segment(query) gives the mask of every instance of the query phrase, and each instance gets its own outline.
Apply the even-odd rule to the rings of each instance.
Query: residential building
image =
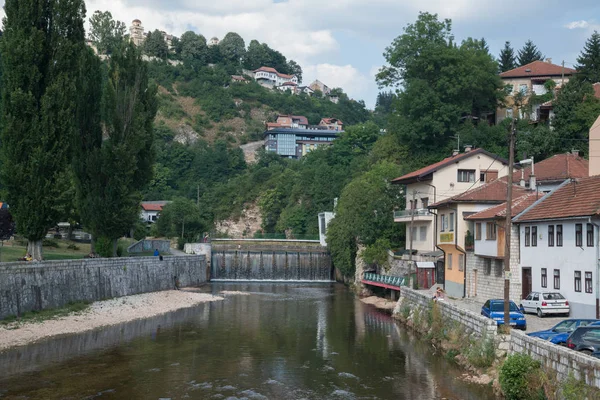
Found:
[[[295,128],[286,128],[276,127],[265,131],[265,147],[266,151],[274,152],[282,156],[295,159],[298,159],[310,152],[322,146],[330,145],[341,132],[323,129],[303,128],[305,129]]]
[[[173,45],[172,43],[174,35],[168,34],[164,31],[161,31],[164,40],[168,47],[169,52],[170,51],[173,50]]]
[[[134,19],[131,26],[129,27],[130,37],[132,41],[136,46],[140,46],[144,43],[145,39],[144,26],[143,28],[142,22],[138,19]]]
[[[296,83],[289,81],[288,82],[284,82],[282,85],[275,87],[279,90],[284,92],[289,90],[292,94],[296,94],[297,92],[297,87],[298,87],[297,83]]]
[[[589,165],[589,175],[591,176],[600,175],[600,115],[590,129],[589,134],[589,157],[592,161]]]
[[[341,120],[334,118],[322,118],[319,124],[320,126],[325,127],[329,130],[340,131],[344,130],[343,129],[343,123]]]
[[[504,289],[506,241],[506,217],[507,203],[503,203],[465,217],[465,221],[470,221],[473,225],[473,248],[470,252],[466,243],[467,254],[466,277],[467,286],[466,291],[466,297],[477,298],[484,302],[487,298],[504,298]],[[520,253],[519,244],[519,235],[518,226],[511,223],[510,273],[510,289],[509,294],[510,298],[517,303],[529,293],[523,294],[521,284],[519,258]],[[525,193],[513,197],[511,212],[511,216],[517,215],[533,204],[543,195],[536,191],[531,190]]]
[[[546,82],[552,80],[559,87],[566,83],[576,72],[576,70],[560,65],[552,64],[550,58],[545,61],[536,61],[514,69],[501,73],[500,76],[505,86],[508,86],[508,96],[506,100],[506,108],[499,108],[496,113],[496,122],[499,122],[506,118],[511,118],[516,115],[514,100],[514,96],[519,93],[523,95],[524,104],[528,102],[532,94],[539,95],[543,95],[547,93]],[[531,113],[529,116],[533,121],[537,121],[550,118],[547,109],[541,109],[542,104],[532,105]]]
[[[600,311],[598,306],[599,268],[600,250],[599,246],[600,208],[600,175],[591,177],[567,180],[558,189],[539,200],[512,220],[519,225],[520,243],[520,258],[523,293],[530,291],[557,291],[567,298],[571,307],[571,316],[578,318],[600,318]]]
[[[331,220],[334,218],[335,214],[334,212],[322,212],[318,214],[319,226],[319,240],[321,246],[327,246],[326,237],[327,228]]]
[[[212,37],[208,42],[207,44],[209,47],[213,46],[218,45],[220,41],[219,40],[217,37]]]
[[[298,89],[298,94],[300,93],[304,93],[310,96],[313,94],[314,94],[314,90],[313,90],[308,86],[299,86]]]
[[[154,223],[158,219],[159,215],[163,208],[167,204],[171,201],[146,201],[141,203],[141,211],[140,218],[144,221],[150,223]]]
[[[335,104],[338,104],[339,102],[339,96],[337,95],[330,95],[329,94],[328,99]]]
[[[506,201],[508,188],[508,181],[505,176],[449,198],[430,205],[428,209],[436,211],[435,219],[437,247],[444,252],[444,268],[445,289],[451,297],[467,297],[466,264],[467,250],[472,251],[475,227],[472,222],[463,218]],[[526,193],[526,189],[513,184],[513,195],[517,197]],[[496,225],[492,225],[488,236],[496,238]]]
[[[240,75],[231,75],[231,78],[232,82],[244,83],[247,84],[248,82],[248,81],[244,76]]]
[[[283,74],[279,72],[274,68],[268,67],[263,66],[253,72],[255,81],[260,84],[264,86],[271,87],[275,87],[280,86],[287,82],[291,82],[298,85],[298,79],[296,75]]]
[[[579,151],[573,150],[573,152],[554,155],[542,161],[535,163],[533,159],[520,170],[513,173],[513,182],[520,182],[522,187],[529,187],[531,181],[535,186],[536,190],[543,193],[548,193],[559,187],[565,180],[575,178],[581,178],[589,176],[589,162],[579,155]]]
[[[318,80],[314,80],[309,86],[313,91],[313,92],[318,90],[319,91],[324,95],[328,95],[331,93],[331,89],[326,85],[322,82]]]
[[[270,130],[278,128],[283,128],[306,129],[309,127],[308,120],[305,116],[283,115],[278,115],[276,122],[270,123],[266,123],[266,129]]]

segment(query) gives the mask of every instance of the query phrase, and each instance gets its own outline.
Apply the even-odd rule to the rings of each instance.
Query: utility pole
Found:
[[[197,185],[197,206],[199,206],[200,192],[200,187],[201,186]]]
[[[506,209],[505,234],[504,286],[504,323],[506,327],[510,326],[510,313],[509,309],[510,295],[510,260],[511,238],[512,214],[511,216],[512,202],[513,168],[514,164],[514,152],[516,131],[515,124],[515,119],[513,118],[512,120],[509,137],[509,167],[507,179],[508,180]]]
[[[561,86],[565,85],[564,84],[564,70],[565,62],[563,59],[562,64],[562,71]]]
[[[413,190],[412,196],[411,209],[410,208],[411,218],[409,232],[409,261],[408,280],[409,286],[412,290],[413,287],[412,274],[412,266],[413,260],[412,262],[413,244],[413,235],[414,217],[416,209],[416,196],[417,192]]]

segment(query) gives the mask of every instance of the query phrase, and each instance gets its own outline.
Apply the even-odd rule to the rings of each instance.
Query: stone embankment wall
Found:
[[[180,287],[195,286],[207,281],[206,257],[202,256],[166,256],[162,261],[157,257],[99,259],[63,260],[58,261],[5,263],[0,266],[0,319],[12,315],[20,315],[24,312],[64,306],[70,302],[91,301],[155,291],[174,289],[177,278]]]
[[[443,317],[459,323],[465,327],[471,334],[483,338],[492,338],[497,339],[497,325],[493,320],[486,318],[471,311],[464,309],[443,301],[439,301],[440,311]],[[410,289],[406,287],[402,287],[399,300],[394,310],[394,314],[401,313],[401,307],[408,306],[412,310],[418,307],[422,309],[429,309],[432,303],[429,292],[421,292]]]
[[[576,351],[556,345],[538,338],[530,337],[523,333],[512,329],[511,334],[510,353],[522,353],[530,355],[534,359],[540,361],[542,365],[557,372],[557,380],[561,381],[567,378],[571,373],[577,379],[583,379],[590,386],[600,388],[600,360]]]

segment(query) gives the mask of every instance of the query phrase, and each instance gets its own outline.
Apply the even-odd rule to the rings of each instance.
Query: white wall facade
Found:
[[[156,221],[158,218],[159,211],[150,211],[142,210],[140,217],[143,221],[152,223]]]
[[[593,225],[594,236],[592,246],[587,246],[587,230],[588,218],[573,220],[556,220],[549,222],[527,223],[521,223],[519,227],[520,237],[521,268],[531,267],[532,273],[532,291],[557,291],[567,298],[571,307],[571,316],[575,318],[596,318],[596,301],[598,290],[598,227]],[[537,246],[526,246],[525,229],[537,226]],[[557,247],[556,234],[556,225],[563,225],[563,245]],[[576,224],[582,224],[582,247],[576,246]],[[554,246],[548,246],[548,225],[553,225],[555,233]],[[592,273],[592,288],[591,293],[586,293],[585,272]],[[575,291],[575,271],[581,271],[581,291]],[[558,270],[560,274],[560,289],[554,289],[554,270]],[[546,268],[547,287],[542,287],[542,268]]]

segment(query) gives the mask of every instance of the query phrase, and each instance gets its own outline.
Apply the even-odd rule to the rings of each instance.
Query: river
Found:
[[[34,344],[0,354],[0,399],[313,399],[391,399],[430,400],[434,399],[489,400],[494,398],[491,389],[467,384],[458,379],[460,372],[442,356],[432,354],[430,345],[417,338],[388,316],[370,306],[362,304],[346,287],[336,284],[212,283],[203,289],[218,295],[222,290],[246,292],[250,295],[230,295],[223,301],[209,303],[157,317]]]

